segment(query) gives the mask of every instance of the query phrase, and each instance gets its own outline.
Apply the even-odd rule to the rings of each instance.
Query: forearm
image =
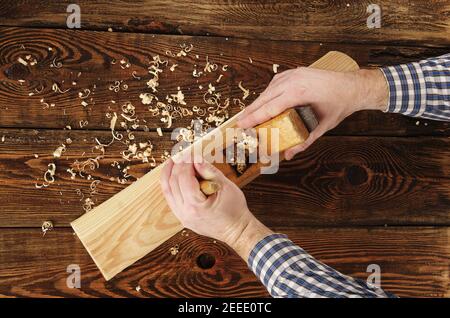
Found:
[[[265,226],[258,220],[253,216],[247,223],[242,225],[232,239],[226,242],[243,260],[247,261],[252,250],[256,245],[259,242],[266,237],[275,233]]]
[[[386,111],[414,117],[418,117],[435,120],[450,121],[450,53],[442,56],[425,60],[418,62],[381,68],[389,88],[389,101]]]
[[[227,242],[248,264],[251,269],[264,285],[272,296],[277,297],[386,297],[393,296],[376,287],[342,274],[330,267],[321,263],[291,241],[284,235],[274,233],[255,218],[253,218],[236,232],[235,240]]]
[[[358,93],[356,94],[358,102],[356,103],[358,108],[355,110],[378,110],[385,111],[388,106],[389,91],[388,84],[381,70],[377,69],[363,69],[355,72],[356,82],[355,80],[357,86],[356,89]]]

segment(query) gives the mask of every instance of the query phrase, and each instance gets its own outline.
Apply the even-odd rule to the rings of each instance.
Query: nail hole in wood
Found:
[[[212,255],[207,253],[203,253],[197,257],[197,264],[200,268],[205,269],[209,269],[213,267],[215,263],[215,257]]]

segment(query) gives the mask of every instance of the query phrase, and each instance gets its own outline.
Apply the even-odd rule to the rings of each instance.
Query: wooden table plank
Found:
[[[262,176],[244,189],[251,209],[269,226],[281,226],[285,224],[325,226],[350,225],[373,225],[450,224],[448,209],[450,205],[450,170],[449,159],[450,139],[442,137],[395,138],[391,137],[351,137],[327,136],[322,138],[307,151],[291,162],[284,162],[278,174]],[[126,186],[109,179],[121,175],[120,170],[110,165],[117,160],[122,169],[129,164],[130,181],[141,176],[151,169],[151,165],[135,159],[127,164],[120,153],[129,147],[117,141],[106,149],[105,158],[100,160],[99,168],[89,172],[94,179],[87,180],[78,176],[73,181],[66,169],[70,168],[75,160],[81,161],[97,156],[99,151],[92,152],[96,137],[105,143],[111,139],[110,133],[103,131],[16,130],[0,129],[0,137],[5,136],[5,141],[0,144],[0,199],[2,206],[0,216],[0,226],[9,227],[38,226],[45,220],[49,219],[59,226],[66,226],[83,213],[81,200],[91,196],[96,206]],[[164,150],[170,150],[173,144],[168,133],[160,137],[155,133],[140,132],[135,134],[135,143],[151,141],[154,146],[154,157],[159,163]],[[40,184],[48,163],[56,163],[55,183],[46,188],[40,189],[35,188],[35,183]],[[73,140],[59,159],[53,158],[53,151],[68,139]],[[90,185],[95,178],[101,181],[97,187],[98,193],[90,196]],[[76,189],[81,189],[83,196],[78,195]]]
[[[222,98],[242,98],[243,94],[237,85],[242,81],[244,87],[249,88],[252,93],[245,103],[249,104],[268,84],[273,75],[273,63],[280,64],[279,71],[302,65],[309,65],[330,50],[340,50],[355,58],[360,65],[376,66],[390,64],[391,60],[400,63],[445,53],[443,49],[414,49],[402,47],[394,49],[386,46],[330,45],[273,41],[265,41],[208,37],[163,36],[100,32],[86,32],[44,29],[0,28],[0,122],[0,127],[37,128],[62,128],[69,125],[74,129],[80,128],[79,121],[88,121],[88,129],[109,129],[110,119],[105,117],[106,112],[118,111],[122,104],[130,100],[136,108],[136,114],[141,120],[141,131],[144,124],[151,129],[164,126],[160,120],[160,116],[153,117],[139,97],[140,93],[151,92],[146,83],[151,76],[147,70],[149,57],[158,54],[178,65],[173,72],[167,70],[160,75],[160,91],[158,95],[163,101],[167,94],[176,94],[179,86],[184,94],[189,110],[194,106],[206,108],[203,96],[211,81],[222,94]],[[334,130],[331,134],[362,135],[450,135],[450,123],[422,121],[418,127],[416,119],[395,115],[388,115],[377,112],[362,112],[355,114]],[[195,79],[192,74],[195,64],[200,71],[206,63],[206,56],[220,67],[230,65],[227,72],[218,71]],[[193,44],[194,48],[187,57],[173,58],[165,56],[166,51],[179,52],[181,43]],[[126,91],[112,92],[108,87],[118,79],[129,86]],[[83,107],[78,93],[89,88],[93,94],[86,100],[89,106]],[[173,127],[188,125],[195,115],[174,120]],[[39,62],[33,66],[21,64],[17,59],[24,59],[29,54]],[[71,89],[65,94],[55,93],[51,88],[56,82],[62,90]],[[130,62],[131,68],[123,69],[119,64],[122,59]],[[231,102],[230,115],[238,113],[239,107]],[[54,103],[55,107],[44,109],[41,99],[48,103]],[[62,63],[62,68],[49,67],[53,61]],[[142,77],[139,81],[132,76],[133,70]],[[220,83],[216,83],[219,73],[224,75]]]
[[[98,297],[105,296],[136,297],[242,297],[267,296],[264,289],[240,258],[222,243],[188,232],[188,236],[179,234],[143,259],[108,282],[104,280],[77,238],[70,229],[57,229],[47,233],[44,238],[38,229],[1,229],[0,234],[0,296],[53,296]],[[382,287],[403,297],[440,297],[449,296],[449,228],[417,227],[391,228],[289,228],[278,229],[317,258],[345,273],[361,279],[368,279],[367,266],[374,263],[380,266]],[[69,289],[65,283],[69,274],[65,271],[70,264],[78,264],[81,271],[81,289]],[[213,267],[206,269],[200,268],[197,260],[199,256],[206,253],[214,259]],[[170,255],[169,248],[179,244],[179,254]],[[136,291],[137,286],[141,287],[141,291]]]
[[[351,42],[406,43],[440,45],[449,45],[450,21],[449,17],[450,5],[447,1],[436,0],[430,1],[414,0],[410,1],[398,0],[377,0],[382,12],[381,28],[375,29],[368,28],[367,21],[370,14],[366,11],[372,2],[355,0],[337,1],[324,0],[316,1],[297,1],[293,0],[273,1],[236,1],[232,2],[220,0],[186,1],[164,1],[160,0],[130,1],[102,1],[82,0],[77,2],[81,9],[81,28],[86,29],[96,29],[105,30],[111,27],[118,30],[173,34],[213,35],[282,40],[292,40],[332,42]],[[27,1],[3,0],[0,6],[0,25],[51,27],[66,28],[67,6],[73,2],[69,0],[47,0],[33,1],[32,8]]]

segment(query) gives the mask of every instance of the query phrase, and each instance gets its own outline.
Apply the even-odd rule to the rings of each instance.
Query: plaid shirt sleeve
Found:
[[[342,274],[328,266],[318,261],[301,248],[288,239],[286,235],[280,234],[273,234],[266,237],[256,244],[250,254],[248,262],[250,268],[259,278],[273,297],[293,298],[308,297],[322,298],[327,297],[339,298],[350,297],[360,298],[391,297],[395,296],[367,283]]]
[[[435,120],[450,121],[450,53],[442,56],[423,60],[419,62],[381,68],[389,87],[389,103],[386,112],[393,112],[415,117],[420,117]]]

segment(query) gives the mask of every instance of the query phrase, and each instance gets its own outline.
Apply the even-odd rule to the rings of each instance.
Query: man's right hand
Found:
[[[311,132],[309,137],[305,142],[286,151],[285,156],[288,160],[298,153],[306,149],[316,140],[326,132],[332,129],[348,116],[357,111],[365,109],[371,109],[386,110],[388,102],[388,88],[386,80],[380,70],[362,70],[344,73],[328,71],[310,68],[301,67],[283,72],[274,76],[266,90],[250,105],[244,111],[238,122],[238,126],[242,128],[251,128],[276,116],[289,108],[308,105],[312,107],[319,121],[319,125]]]

